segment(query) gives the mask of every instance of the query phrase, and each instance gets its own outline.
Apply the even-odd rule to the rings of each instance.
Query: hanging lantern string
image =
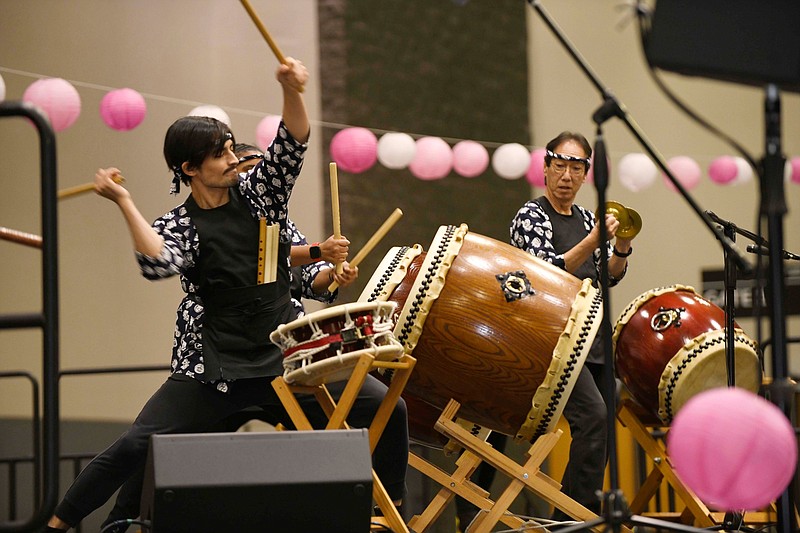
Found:
[[[202,105],[208,104],[208,102],[202,102],[151,93],[139,92],[145,99],[183,105],[193,108]],[[247,116],[262,117],[267,114],[280,115],[280,112],[270,112],[219,105],[227,111]],[[80,81],[67,79],[73,86],[105,92],[111,91],[119,88]],[[52,76],[18,70],[6,67],[0,65],[0,72],[38,79],[47,78]],[[317,127],[338,130],[353,127],[353,125],[335,122],[315,120],[310,120],[311,124]],[[471,139],[489,148],[495,149],[507,143]],[[376,134],[393,133],[397,130],[391,130],[367,127],[371,131]],[[440,137],[451,145],[465,139],[449,137]],[[415,139],[429,136],[429,134],[417,133],[408,133],[408,135]]]
[[[192,108],[207,104],[207,102],[201,102],[152,93],[139,93],[146,99],[188,106]],[[453,146],[461,141],[470,140],[478,143],[489,149],[496,149],[510,143],[472,139],[465,139],[453,137],[438,137]],[[280,112],[267,112],[256,110],[224,106],[220,106],[228,111],[247,116],[260,117],[267,115],[279,116]],[[357,127],[351,124],[317,120],[310,120],[311,124],[316,127],[338,130]],[[75,80],[65,80],[75,86],[98,91],[108,92],[119,88]],[[48,75],[41,74],[0,66],[0,72],[26,77],[38,79],[53,77]],[[370,127],[363,127],[378,135],[389,133],[398,133],[397,130],[392,130]],[[415,139],[431,136],[430,134],[403,132]],[[718,154],[697,156],[697,159],[706,159],[710,161],[717,158]],[[613,152],[608,155],[616,157],[621,157],[631,152]],[[792,182],[800,183],[800,177],[795,179],[793,172]],[[523,145],[531,151],[537,147],[530,145]],[[800,162],[797,168],[800,172]]]

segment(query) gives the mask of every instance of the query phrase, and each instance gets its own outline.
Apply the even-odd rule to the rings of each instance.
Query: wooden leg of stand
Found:
[[[357,398],[359,392],[371,368],[374,357],[368,354],[363,354],[359,359],[355,366],[346,386],[336,405],[336,408],[325,429],[339,429],[345,427],[345,420]]]
[[[410,533],[398,510],[393,503],[376,473],[373,470],[373,497],[383,514],[381,522],[385,522],[394,533]]]
[[[438,484],[442,487],[421,514],[413,517],[409,522],[409,526],[418,533],[424,532],[429,527],[438,520],[445,508],[452,500],[456,496],[462,497],[480,509],[488,509],[494,504],[487,491],[470,481],[470,477],[483,460],[466,449],[456,462],[456,469],[451,475],[412,453],[409,457],[409,465]],[[509,515],[505,515],[500,519],[506,525],[515,529],[521,528],[524,522],[519,518]]]
[[[272,385],[297,430],[314,430],[298,402],[288,383],[280,376],[272,381]]]
[[[628,406],[626,402],[622,402],[617,417],[624,426],[628,428],[632,436],[642,448],[647,456],[653,460],[654,466],[671,486],[694,518],[698,527],[704,528],[716,525],[708,508],[676,475],[668,458],[664,446],[660,444],[652,437],[650,433]],[[646,491],[652,491],[652,487],[647,486]],[[643,505],[638,501],[637,506]]]
[[[510,478],[518,480],[549,503],[560,509],[575,519],[585,521],[594,520],[599,517],[560,491],[560,485],[538,469],[531,472],[509,458],[496,452],[487,444],[474,438],[469,432],[451,420],[444,420],[441,416],[436,426],[448,436],[460,442],[477,454],[483,457],[485,461]],[[553,447],[540,437],[533,445],[542,447],[541,453],[545,455],[551,450],[544,450],[548,446]],[[555,440],[561,435],[558,431]]]
[[[629,506],[630,511],[634,514],[641,514],[647,509],[647,505],[658,491],[663,480],[663,475],[658,469],[654,469],[648,476],[645,481],[640,487],[634,498],[631,502]]]
[[[405,387],[416,362],[416,359],[406,354],[404,354],[397,362],[373,362],[373,368],[379,368],[381,367],[394,369],[394,374],[384,399],[374,417],[369,429],[370,441],[370,450],[374,450],[397,404]]]

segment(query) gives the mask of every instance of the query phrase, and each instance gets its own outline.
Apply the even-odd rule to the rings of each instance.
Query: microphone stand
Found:
[[[776,402],[789,417],[791,387],[786,375],[786,350],[785,319],[782,306],[783,266],[779,256],[782,245],[782,233],[781,218],[786,211],[783,195],[782,182],[784,159],[780,153],[779,102],[774,85],[767,89],[766,113],[767,117],[767,155],[764,162],[766,179],[762,180],[762,211],[769,218],[769,238],[775,245],[770,250],[771,273],[773,280],[771,287],[773,300],[775,304],[772,325],[773,336],[776,341],[773,391],[778,398]],[[598,212],[605,213],[605,191],[608,173],[601,124],[610,117],[620,118],[650,157],[664,173],[742,272],[750,275],[754,268],[733,242],[696,203],[668,167],[663,157],[652,145],[622,104],[600,80],[541,4],[540,0],[527,0],[562,45],[601,94],[603,102],[592,117],[598,126],[598,145],[595,151],[595,183],[598,193]],[[605,333],[604,344],[606,366],[604,384],[606,401],[608,407],[610,490],[602,495],[603,512],[597,519],[559,530],[563,533],[593,528],[603,524],[617,533],[623,524],[639,525],[677,531],[696,532],[705,530],[674,523],[632,515],[618,484],[615,419],[616,403],[612,366],[607,363],[613,361],[607,282],[608,270],[606,251],[607,239],[604,224],[600,223],[599,233],[603,249],[601,255],[601,277],[604,314],[601,329]],[[791,513],[793,498],[788,494],[792,489],[792,483],[778,501],[778,521],[782,532],[792,532],[793,517]]]

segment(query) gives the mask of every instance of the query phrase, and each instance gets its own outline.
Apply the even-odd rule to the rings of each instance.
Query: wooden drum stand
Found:
[[[452,498],[457,495],[477,506],[481,511],[468,529],[469,533],[488,533],[500,521],[512,528],[521,528],[527,523],[506,511],[520,492],[526,488],[577,520],[585,521],[597,519],[596,515],[560,491],[561,485],[541,471],[540,467],[563,433],[559,430],[540,436],[527,452],[525,464],[520,464],[506,456],[456,422],[459,403],[452,399],[445,408],[436,423],[436,429],[465,450],[456,462],[457,467],[451,475],[413,454],[409,455],[409,464],[417,470],[442,486],[424,512],[410,519],[409,525],[415,532],[422,533],[436,521]],[[496,502],[489,499],[489,493],[468,480],[481,461],[485,461],[502,474],[510,478],[510,482]]]
[[[370,446],[370,451],[373,452],[400,397],[416,361],[413,357],[404,354],[397,362],[376,361],[373,355],[366,353],[359,357],[338,404],[334,401],[324,384],[313,386],[289,384],[280,376],[271,383],[297,430],[314,430],[294,394],[313,394],[330,420],[325,429],[347,429],[346,419],[369,372],[379,368],[393,369],[394,376],[386,394],[368,430]],[[372,517],[372,523],[384,524],[396,533],[409,533],[408,529],[377,475],[373,469],[373,497],[384,517]]]

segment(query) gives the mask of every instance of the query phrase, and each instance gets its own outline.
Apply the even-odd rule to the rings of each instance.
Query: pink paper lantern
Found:
[[[276,115],[267,115],[259,122],[256,128],[256,141],[257,145],[262,151],[266,151],[276,136],[279,125],[283,117]]]
[[[773,404],[746,390],[737,388],[717,388],[705,391],[693,397],[683,406],[674,419],[667,437],[667,449],[677,474],[698,497],[712,508],[728,511],[761,509],[777,498],[785,489],[793,478],[797,460],[797,443],[793,427],[781,410]]]
[[[377,162],[377,138],[370,130],[360,127],[350,127],[339,131],[333,136],[330,146],[331,157],[341,170],[352,173],[361,173],[371,168]]]
[[[544,148],[534,149],[531,154],[530,159],[530,164],[526,173],[526,179],[534,187],[545,187],[544,164],[544,160],[546,152]]]
[[[129,88],[123,88],[108,92],[101,101],[100,106],[100,113],[103,120],[107,125],[113,129],[121,131],[128,131],[133,129],[139,125],[144,119],[146,112],[146,104],[144,99],[141,94],[134,90]]]
[[[23,95],[23,101],[34,104],[41,108],[47,116],[55,132],[63,131],[73,125],[81,112],[81,101],[77,90],[66,80],[59,78],[48,78],[35,81],[26,89]]]
[[[621,184],[633,192],[638,192],[651,186],[657,179],[659,174],[658,169],[650,158],[646,154],[640,153],[630,153],[624,155],[620,160],[618,166],[618,178]]]
[[[450,146],[442,139],[438,137],[422,137],[416,141],[416,152],[414,158],[409,165],[409,170],[413,175],[419,179],[428,181],[441,179],[447,176],[453,168],[453,152]]]
[[[729,156],[721,156],[714,159],[709,166],[708,171],[709,178],[715,183],[720,184],[729,184],[735,180],[739,169],[733,157]]]
[[[488,152],[484,146],[477,142],[469,140],[462,140],[452,147],[453,159],[453,170],[458,174],[464,177],[471,178],[475,177],[483,173],[487,169],[489,162],[489,157]]]
[[[667,166],[677,181],[687,190],[691,190],[699,184],[702,172],[700,166],[691,158],[687,156],[676,156],[667,161]],[[676,192],[677,189],[669,178],[662,173],[664,181],[668,188]]]
[[[800,157],[792,157],[790,160],[791,170],[791,174],[790,181],[796,184],[800,184]]]

